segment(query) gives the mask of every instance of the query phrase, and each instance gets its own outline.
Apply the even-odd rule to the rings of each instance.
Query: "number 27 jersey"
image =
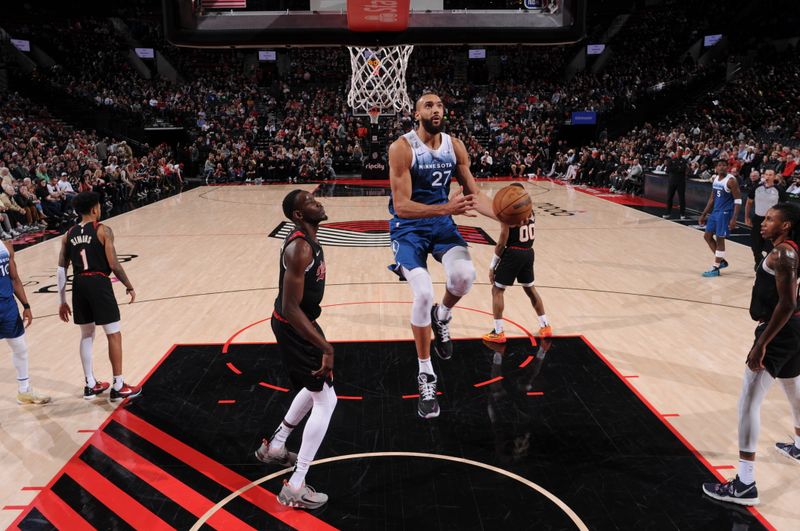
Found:
[[[430,205],[447,204],[448,200],[451,178],[456,170],[456,158],[451,137],[445,133],[441,133],[441,143],[438,149],[434,150],[424,144],[415,131],[411,131],[403,136],[412,148],[412,161],[410,171],[412,182],[412,190],[410,199],[415,202]],[[393,203],[390,198],[389,209],[391,214],[396,215],[393,207]]]

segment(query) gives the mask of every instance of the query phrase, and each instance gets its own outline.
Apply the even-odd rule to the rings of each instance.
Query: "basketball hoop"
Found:
[[[413,50],[413,44],[381,47],[348,46],[351,60],[351,81],[347,101],[355,116],[369,116],[372,123],[376,124],[380,115],[391,115],[401,111],[411,109],[411,103],[407,93],[405,76],[409,58]]]

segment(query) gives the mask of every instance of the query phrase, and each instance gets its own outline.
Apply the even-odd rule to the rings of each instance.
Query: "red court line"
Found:
[[[82,460],[77,459],[67,464],[66,473],[74,479],[79,485],[85,489],[124,521],[136,529],[160,530],[169,530],[174,529],[165,522],[111,482]]]
[[[727,481],[710,463],[672,424],[665,419],[655,408],[615,367],[584,335],[578,335],[585,343],[626,385],[643,404],[665,425],[710,472],[722,482]],[[775,527],[771,525],[761,513],[754,507],[746,508],[768,529],[775,531]]]
[[[237,368],[232,362],[228,362],[226,365],[231,371],[238,375],[242,375],[242,371]]]
[[[488,380],[474,384],[473,383],[473,387],[477,387],[476,388],[492,384],[503,379],[505,377],[501,376],[497,376]]]
[[[337,395],[337,399],[346,400],[363,400],[363,396],[357,396],[341,395]]]
[[[626,379],[630,379],[639,378],[639,376],[637,375],[626,375],[622,377]]]
[[[41,486],[26,486],[21,488],[22,491],[40,491],[45,489],[45,487]]]
[[[712,467],[717,470],[731,470],[736,469],[736,467],[732,465],[720,465]]]
[[[3,506],[3,510],[25,510],[29,507],[25,505],[19,506],[11,505]]]
[[[172,353],[178,345],[174,343],[168,350],[161,358],[147,373],[140,381],[140,384],[144,384],[154,373],[160,366]],[[106,422],[106,424],[110,421],[110,417]],[[101,429],[105,426],[103,425]]]
[[[230,345],[236,337],[248,329],[261,323],[271,320],[271,317],[257,321],[253,323],[242,328],[232,335],[224,344],[222,349],[222,353],[225,354],[227,353]]]
[[[249,484],[250,480],[234,472],[226,467],[162,431],[126,410],[117,409],[117,419],[123,426],[147,440],[231,491],[235,491]],[[242,493],[241,498],[245,499],[286,524],[302,530],[325,531],[336,531],[336,528],[306,512],[287,508],[278,503],[275,495],[259,486],[256,486]]]
[[[268,388],[278,391],[283,392],[289,392],[289,389],[277,386],[264,382],[259,382],[259,385]]]
[[[408,395],[402,395],[401,399],[411,399],[418,398],[421,396],[418,394],[410,394]],[[437,391],[436,395],[438,396],[443,394],[443,392],[439,391]]]
[[[527,396],[543,396],[544,393],[542,392],[527,392]]]
[[[218,400],[218,404],[235,404],[236,402],[236,400]]]
[[[78,433],[94,433],[98,430],[90,429],[80,429],[82,430],[77,430]]]
[[[32,504],[50,523],[58,529],[67,529],[71,531],[94,531],[93,527],[68,505],[58,496],[51,491],[47,490],[41,492],[37,497]],[[17,528],[21,518],[12,525],[13,528]]]
[[[665,418],[672,417],[679,417],[680,415],[676,413],[670,413],[666,414],[662,414],[661,416]]]
[[[534,357],[533,355],[528,355],[528,357],[517,367],[519,368],[523,368],[525,367],[533,361]]]
[[[199,518],[216,503],[198,493],[182,482],[111,437],[101,432],[93,443],[96,448],[170,499]],[[208,520],[208,524],[218,529],[252,530],[252,527],[221,508]]]

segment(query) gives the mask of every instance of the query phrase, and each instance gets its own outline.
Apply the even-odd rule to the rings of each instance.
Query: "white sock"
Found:
[[[16,338],[8,338],[7,341],[12,350],[12,358],[13,364],[16,370],[18,386],[18,391],[22,393],[28,391],[30,387],[28,369],[29,367],[27,346],[24,334]]]
[[[446,321],[450,319],[452,314],[452,309],[447,307],[443,304],[439,304],[437,308],[437,318],[441,321]]]
[[[117,391],[119,391],[123,386],[124,380],[122,375],[114,375],[113,378],[113,389]]]
[[[289,481],[290,486],[294,489],[299,489],[303,484],[311,462],[313,461],[326,433],[331,416],[338,400],[332,387],[324,383],[321,392],[311,392],[313,403],[311,413],[305,427],[295,469]]]
[[[751,461],[740,459],[739,461],[738,472],[739,480],[743,483],[747,485],[754,483],[755,479],[755,461]]]
[[[500,319],[495,319],[494,322],[494,330],[496,334],[498,334],[502,333],[504,329],[503,326],[503,320],[502,318]]]
[[[795,448],[796,446],[799,450],[800,448],[800,435],[795,434]]]
[[[537,316],[540,327],[544,327],[549,326],[549,322],[545,313],[541,315]]]
[[[80,325],[81,332],[80,349],[80,355],[87,386],[91,388],[96,385],[96,381],[93,375],[93,362],[92,351],[95,329],[95,325],[91,323]]]
[[[423,359],[418,358],[419,374],[425,373],[430,374],[436,376],[432,365],[431,358]]]

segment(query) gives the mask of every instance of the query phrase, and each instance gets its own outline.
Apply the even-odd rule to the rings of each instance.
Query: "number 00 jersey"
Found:
[[[74,274],[78,275],[92,273],[110,275],[111,269],[107,259],[104,246],[98,239],[98,231],[102,225],[98,222],[74,225],[67,233],[67,241],[66,252],[73,266]]]
[[[411,200],[422,204],[431,205],[443,204],[448,202],[448,198],[451,178],[456,170],[456,158],[451,137],[445,133],[441,133],[441,145],[435,150],[425,145],[414,130],[402,135],[412,148],[412,161],[410,171],[412,182]],[[396,216],[392,199],[390,199],[389,206],[390,213]]]
[[[535,236],[535,216],[532,214],[528,220],[522,225],[514,227],[509,227],[509,233],[505,248],[528,249],[532,248]]]

